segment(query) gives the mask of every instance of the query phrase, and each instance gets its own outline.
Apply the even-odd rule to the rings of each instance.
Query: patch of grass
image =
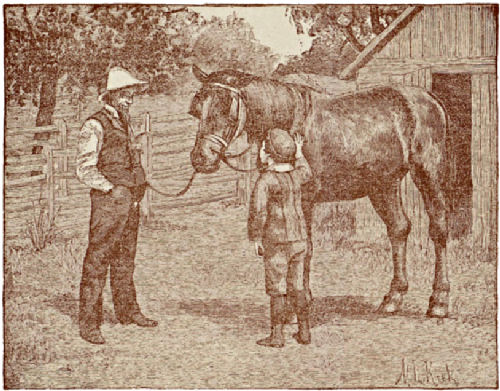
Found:
[[[32,218],[26,222],[26,226],[25,233],[27,238],[29,239],[34,251],[38,251],[43,250],[46,246],[54,241],[56,237],[56,226],[55,221],[57,213],[50,217],[46,206],[42,206],[39,201],[38,206],[33,202]]]

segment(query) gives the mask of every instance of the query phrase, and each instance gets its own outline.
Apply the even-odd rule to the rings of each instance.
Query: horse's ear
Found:
[[[192,69],[193,73],[198,80],[203,83],[206,82],[207,79],[209,75],[204,72],[197,66],[193,64]]]

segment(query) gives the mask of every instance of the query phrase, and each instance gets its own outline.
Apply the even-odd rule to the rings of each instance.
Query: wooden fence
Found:
[[[55,126],[28,128],[11,128],[6,131],[5,170],[5,230],[7,239],[19,236],[25,228],[28,220],[41,209],[47,210],[50,217],[55,216],[57,229],[63,231],[76,228],[87,229],[90,210],[89,189],[76,179],[76,145],[81,122],[67,122],[58,119]],[[142,160],[148,179],[152,179],[157,186],[169,193],[175,193],[185,185],[191,176],[192,169],[189,155],[196,136],[197,122],[188,114],[164,115],[152,113],[135,119],[135,124],[141,126],[147,135],[142,137],[144,154]],[[245,180],[235,172],[226,168],[221,168],[217,173],[209,175],[198,175],[188,193],[178,198],[166,198],[154,193],[148,188],[141,206],[143,211],[148,214],[172,208],[195,205],[237,197],[238,182]],[[33,133],[42,131],[52,134],[48,141],[33,140]],[[43,145],[43,154],[33,156],[30,151],[34,145]]]

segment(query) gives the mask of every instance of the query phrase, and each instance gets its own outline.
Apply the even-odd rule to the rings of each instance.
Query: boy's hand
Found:
[[[294,141],[297,147],[297,149],[302,149],[304,142],[304,138],[301,134],[297,133],[294,136]]]
[[[261,241],[256,241],[254,242],[255,252],[258,257],[262,257],[264,254],[264,249]]]

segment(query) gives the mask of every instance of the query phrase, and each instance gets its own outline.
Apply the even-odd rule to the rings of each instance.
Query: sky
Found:
[[[296,34],[296,28],[290,20],[285,14],[286,6],[248,7],[190,7],[197,12],[209,20],[213,16],[217,16],[224,19],[228,16],[235,12],[237,16],[243,18],[253,27],[255,38],[263,44],[270,47],[276,53],[283,57],[291,55],[297,55],[309,49],[312,43],[312,38],[305,34]]]

